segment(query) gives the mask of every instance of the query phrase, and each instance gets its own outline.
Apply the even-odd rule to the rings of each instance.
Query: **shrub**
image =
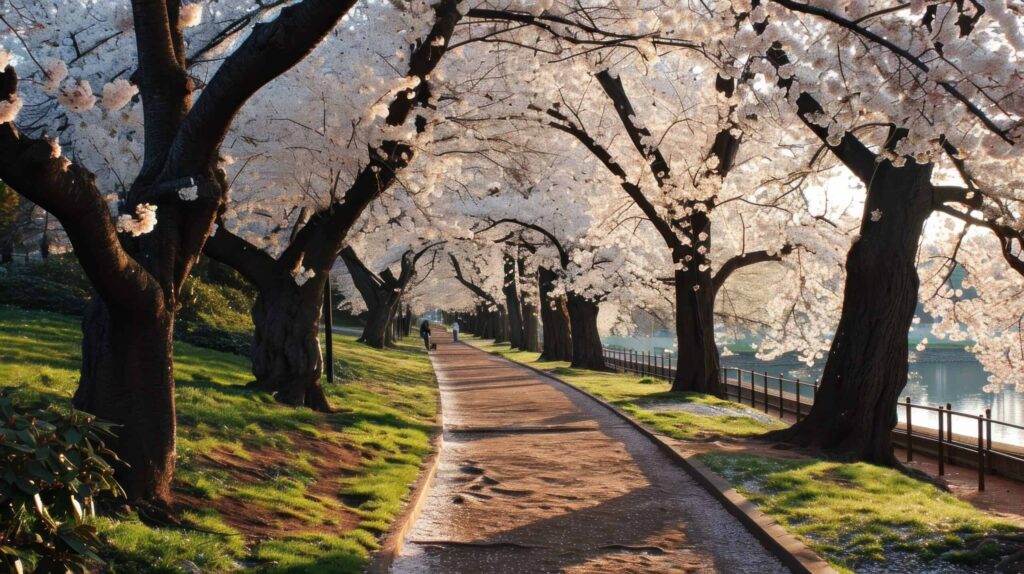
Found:
[[[92,288],[73,255],[60,256],[55,255],[46,260],[34,260],[22,263],[16,262],[0,268],[5,270],[0,276],[0,301],[24,308],[44,310],[66,314],[81,315],[92,296]]]
[[[202,257],[183,287],[181,294],[181,304],[175,325],[175,334],[179,340],[200,346],[244,355],[248,354],[254,327],[249,312],[255,298],[255,292],[238,273],[223,265]],[[0,267],[0,302],[22,308],[44,310],[73,315],[82,315],[93,295],[92,288],[73,254],[52,256],[48,259],[14,263]]]
[[[114,479],[114,472],[107,460],[117,461],[116,455],[104,446],[103,438],[113,436],[110,424],[97,421],[92,415],[79,411],[64,412],[53,406],[44,410],[24,408],[16,403],[9,392],[0,390],[0,529],[0,563],[11,572],[21,572],[24,568],[41,572],[88,571],[90,562],[101,561],[95,552],[100,544],[95,527],[87,522],[87,516],[94,514],[93,501],[101,492],[123,497],[123,492]]]

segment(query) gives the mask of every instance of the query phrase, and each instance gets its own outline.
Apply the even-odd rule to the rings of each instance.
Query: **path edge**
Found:
[[[479,350],[490,354],[503,360],[530,370],[545,378],[564,386],[596,402],[637,430],[649,439],[672,460],[680,466],[720,503],[731,514],[774,556],[793,572],[799,574],[839,574],[828,563],[802,542],[761,511],[751,502],[733,488],[726,480],[699,461],[694,454],[679,450],[667,441],[668,437],[649,429],[610,403],[541,369],[515,361],[472,345]]]
[[[383,538],[381,548],[373,552],[369,563],[365,570],[369,574],[388,574],[402,550],[407,533],[420,515],[437,472],[444,442],[443,417],[443,406],[440,387],[441,381],[432,355],[428,354],[437,385],[435,391],[438,408],[435,421],[436,427],[431,441],[432,453],[422,465],[417,479],[410,491],[409,500],[402,512],[392,524]]]

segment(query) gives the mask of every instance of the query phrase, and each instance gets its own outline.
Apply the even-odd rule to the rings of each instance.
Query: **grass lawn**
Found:
[[[96,519],[110,546],[103,554],[111,573],[179,572],[191,562],[204,572],[238,571],[302,573],[359,572],[397,514],[431,447],[430,438],[436,427],[436,383],[427,355],[414,343],[383,352],[356,343],[353,336],[335,335],[335,370],[341,382],[326,390],[337,412],[328,415],[278,405],[267,394],[250,392],[241,387],[252,379],[247,358],[184,344],[176,344],[175,371],[179,425],[176,493],[187,528],[153,528],[132,515]],[[77,385],[80,351],[79,318],[0,306],[0,386],[17,386],[20,400],[66,404]]]
[[[993,535],[1020,533],[1020,528],[978,509],[926,483],[908,477],[894,470],[862,463],[841,463],[808,458],[798,459],[734,452],[707,452],[698,456],[705,464],[728,480],[735,488],[842,572],[990,572],[994,557],[1005,552]],[[783,424],[737,403],[693,393],[670,393],[668,382],[626,374],[604,373],[570,368],[566,362],[539,361],[539,354],[509,350],[509,346],[462,336],[482,349],[548,372],[611,403],[653,429],[674,438],[689,441],[725,440],[738,442]],[[727,417],[675,410],[681,408],[694,410],[694,404],[715,407],[704,412],[731,412]]]

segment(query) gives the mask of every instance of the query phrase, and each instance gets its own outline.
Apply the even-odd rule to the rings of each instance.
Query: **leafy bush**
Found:
[[[90,561],[99,561],[96,551],[100,543],[96,530],[85,518],[93,512],[93,498],[104,492],[123,497],[123,492],[114,479],[114,472],[107,460],[117,461],[116,455],[104,446],[103,439],[113,435],[110,424],[97,421],[92,415],[78,411],[63,412],[52,405],[44,410],[26,409],[15,403],[9,392],[0,392],[0,476],[0,563],[11,572],[22,572],[26,565],[39,572],[87,571]]]
[[[25,308],[44,310],[66,314],[82,315],[92,295],[92,289],[74,256],[53,256],[46,260],[35,260],[27,262],[16,262],[0,268],[0,301]]]
[[[179,339],[203,347],[244,355],[249,353],[254,326],[249,313],[255,299],[255,291],[233,271],[203,258],[183,287],[181,294],[182,306],[178,313],[176,324],[176,334]]]
[[[208,348],[239,354],[248,354],[254,327],[249,312],[255,298],[255,292],[237,272],[202,257],[182,289],[181,304],[175,326],[176,337],[180,340]],[[14,263],[0,268],[0,302],[24,308],[50,311],[81,316],[93,295],[92,288],[73,254],[52,256],[48,259]]]

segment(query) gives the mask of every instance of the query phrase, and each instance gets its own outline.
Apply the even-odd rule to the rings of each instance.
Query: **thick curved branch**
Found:
[[[359,173],[341,200],[314,214],[278,259],[285,262],[296,262],[302,259],[311,246],[318,246],[318,251],[313,258],[317,260],[312,268],[330,268],[343,241],[365,208],[395,181],[398,172],[412,161],[415,151],[410,142],[384,141],[379,148],[370,150],[369,162]],[[434,7],[436,20],[427,37],[414,47],[407,77],[420,79],[416,87],[399,92],[392,101],[386,122],[390,125],[399,126],[405,123],[416,106],[425,107],[429,105],[430,95],[428,77],[440,61],[451,39],[455,26],[461,17],[458,11],[458,0],[444,0]],[[426,128],[426,122],[417,118],[416,133],[422,133]]]
[[[368,268],[362,261],[351,246],[346,246],[340,253],[340,257],[346,266],[355,286],[368,306],[372,308],[380,304],[380,293],[385,281]]]
[[[163,165],[167,150],[188,111],[190,101],[191,85],[178,50],[182,43],[178,19],[179,3],[162,0],[133,0],[132,4],[135,35],[139,65],[133,79],[139,90],[143,105],[144,127],[144,159],[140,178],[144,183],[156,178]]]
[[[793,246],[789,244],[785,244],[780,251],[770,252],[763,250],[740,254],[732,257],[725,262],[714,275],[712,279],[712,289],[713,297],[716,297],[720,289],[734,272],[746,267],[762,263],[774,261],[781,261],[783,257],[789,254],[793,251]]]
[[[650,140],[652,135],[647,128],[637,126],[633,118],[637,117],[636,113],[621,81],[618,77],[612,77],[608,70],[603,70],[595,75],[606,94],[612,102],[617,113],[630,139],[639,153],[649,161],[649,167],[659,186],[663,187],[670,177],[670,168],[668,163],[658,147],[645,144],[643,140]]]
[[[17,192],[53,215],[60,221],[73,247],[81,266],[100,296],[109,306],[122,309],[159,307],[163,301],[161,288],[153,276],[124,250],[117,235],[117,229],[106,201],[95,184],[95,176],[84,168],[61,157],[54,157],[50,142],[22,135],[12,123],[0,124],[0,179]],[[0,77],[0,100],[10,100],[17,95],[17,77],[13,67],[8,66]]]
[[[166,164],[163,171],[165,178],[188,176],[202,169],[214,160],[214,156],[234,117],[248,99],[269,82],[284,73],[308,55],[333,28],[354,4],[356,0],[304,0],[299,3],[285,8],[274,21],[255,25],[251,33],[237,50],[232,53],[219,68],[178,130]]]
[[[591,152],[612,174],[618,178],[622,188],[652,224],[673,252],[682,250],[683,245],[672,229],[670,223],[661,217],[656,208],[649,200],[638,185],[630,182],[624,169],[618,164],[607,150],[593,139],[582,127],[578,126],[555,108],[550,108],[544,112],[554,120],[546,124],[552,127],[573,136]]]
[[[481,299],[493,306],[497,308],[501,307],[494,297],[492,296],[483,289],[465,277],[458,260],[453,254],[449,253],[449,257],[456,279],[464,286]]]
[[[945,205],[939,205],[935,209],[971,225],[987,228],[992,231],[1000,242],[1001,252],[1005,261],[1016,271],[1024,277],[1024,262],[1019,254],[1024,253],[1024,235],[1017,229],[985,219],[979,219]],[[1015,243],[1017,254],[1013,253]]]
[[[556,249],[559,255],[559,261],[562,268],[565,269],[569,266],[569,256],[562,244],[556,236],[545,228],[539,225],[525,222],[514,218],[506,218],[494,221],[487,227],[479,231],[482,232],[487,231],[499,225],[507,223],[521,226],[521,227],[535,231],[546,237],[553,245]]]
[[[272,285],[276,274],[276,262],[269,254],[237,235],[227,230],[221,222],[216,231],[207,240],[204,246],[204,254],[217,261],[225,264],[242,274],[249,281],[262,290]]]

